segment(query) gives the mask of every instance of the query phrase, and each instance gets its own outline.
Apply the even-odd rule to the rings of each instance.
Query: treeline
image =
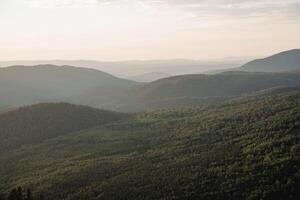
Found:
[[[2,194],[0,194],[0,200],[45,200],[45,198],[43,194],[41,194],[34,196],[31,190],[32,189],[29,189],[25,190],[25,189],[21,187],[17,187],[17,188],[12,189],[8,195]]]

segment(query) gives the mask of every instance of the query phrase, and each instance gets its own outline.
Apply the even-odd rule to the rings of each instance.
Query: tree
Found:
[[[8,199],[9,200],[18,200],[17,196],[18,198],[18,192],[16,188],[14,188],[14,190],[13,188],[9,194]]]
[[[26,198],[26,200],[33,200],[32,191],[29,189],[27,189]]]
[[[17,199],[15,200],[23,200],[24,199],[23,196],[23,191],[22,187],[18,187],[17,190]]]

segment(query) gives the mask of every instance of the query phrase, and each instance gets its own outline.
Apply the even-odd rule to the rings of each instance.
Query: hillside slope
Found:
[[[16,66],[5,68],[0,68],[0,87],[1,105],[10,106],[17,106],[50,101],[52,102],[57,101],[67,101],[80,95],[85,91],[93,88],[103,89],[120,86],[121,87],[129,87],[137,84],[136,82],[118,78],[106,73],[97,70],[67,66],[40,65],[38,66]]]
[[[105,90],[92,90],[77,99],[73,103],[89,105],[95,107],[103,107],[107,109],[112,109],[127,112],[133,112],[166,108],[176,108],[201,105],[219,102],[245,94],[267,89],[279,87],[300,87],[300,72],[265,73],[247,72],[236,72],[225,72],[220,74],[208,75],[198,74],[177,76],[161,79],[156,81],[135,86],[124,89],[122,88],[104,91]]]
[[[135,92],[132,96],[136,97],[136,101],[142,103],[147,107],[147,104],[155,103],[158,107],[160,102],[173,102],[177,99],[183,99],[181,100],[187,99],[186,106],[190,105],[188,99],[198,100],[200,102],[206,99],[213,98],[221,98],[232,97],[265,89],[282,86],[300,86],[300,72],[288,73],[259,73],[237,72],[226,72],[221,74],[211,75],[190,75],[178,76],[162,79],[140,87]]]
[[[295,49],[293,50],[285,51],[271,56],[266,58],[261,59],[257,59],[250,62],[237,69],[237,70],[253,72],[282,72],[287,71],[300,70],[300,49]]]
[[[2,151],[15,148],[25,144],[38,143],[48,139],[85,129],[101,125],[123,119],[128,115],[108,111],[95,109],[88,107],[62,103],[44,103],[31,106],[24,107],[0,114],[0,150]]]
[[[101,71],[65,66],[60,67],[59,66],[46,66],[24,67],[19,66],[0,69],[0,93],[1,97],[0,108],[2,110],[8,108],[25,105],[43,102],[65,102],[124,112],[132,112],[143,111],[149,109],[172,108],[176,108],[222,101],[225,99],[230,98],[248,93],[275,87],[300,86],[300,72],[265,73],[249,72],[228,72],[212,75],[188,75],[176,76],[162,79],[149,83],[139,83],[114,77]]]
[[[35,193],[42,193],[49,199],[74,200],[87,199],[91,200],[138,199],[154,200],[159,199],[227,199],[233,200],[244,199],[251,200],[260,199],[264,200],[299,199],[300,172],[298,167],[300,163],[300,135],[300,90],[289,88],[262,92],[250,97],[219,105],[204,107],[158,111],[138,114],[133,118],[96,128],[51,139],[38,144],[25,146],[0,154],[0,191],[4,192],[17,185],[32,188]]]

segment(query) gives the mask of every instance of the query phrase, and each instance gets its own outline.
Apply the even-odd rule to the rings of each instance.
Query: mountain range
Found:
[[[239,70],[243,71],[260,72],[280,72],[289,71],[300,70],[300,49],[295,49],[291,50],[282,52],[279,53],[266,58],[258,59],[252,61],[240,67]]]
[[[0,61],[0,67],[6,67],[18,65],[31,66],[42,65],[73,66],[85,68],[91,68],[106,72],[112,74],[112,75],[129,79],[138,77],[138,81],[146,82],[150,80],[147,75],[145,78],[145,74],[151,74],[152,79],[151,77],[150,81],[161,78],[161,74],[172,74],[176,75],[194,73],[199,73],[212,69],[227,68],[235,66],[239,66],[244,63],[245,63],[250,59],[244,58],[241,59],[237,58],[231,59],[203,60],[174,59],[166,60],[142,60],[122,61],[108,62],[89,60],[40,60],[32,61],[28,60],[12,61]],[[158,77],[153,75],[158,74]]]
[[[240,67],[237,67],[225,69],[210,70],[205,73],[210,74],[220,73],[228,71],[236,71],[257,72],[284,72],[291,71],[300,70],[300,49],[291,49],[293,50],[284,51],[265,58],[257,59],[251,61],[245,64]]]
[[[202,104],[222,100],[265,89],[286,86],[300,87],[300,72],[263,73],[261,72],[225,72],[220,74],[208,75],[204,75],[200,74],[176,76],[162,79],[149,83],[140,83],[118,78],[100,71],[82,68],[78,68],[67,66],[53,66],[48,65],[31,67],[18,66],[0,69],[0,85],[1,105],[2,109],[12,108],[24,105],[46,102],[66,102],[119,111],[131,112],[142,111],[148,109],[179,107]]]
[[[151,82],[164,78],[170,77],[173,76],[169,73],[155,72],[149,72],[151,73],[146,73],[130,77],[128,77],[128,79],[133,80],[139,82]]]
[[[212,74],[191,74],[167,77],[150,82],[140,82],[119,78],[99,70],[69,66],[44,65],[30,66],[13,66],[0,69],[0,199],[9,199],[17,191],[21,200],[21,188],[32,190],[37,200],[115,200],[126,199],[134,200],[179,199],[256,200],[298,200],[300,196],[300,144],[300,102],[300,73],[298,60],[299,50],[291,50],[263,59],[255,60],[235,70]]]

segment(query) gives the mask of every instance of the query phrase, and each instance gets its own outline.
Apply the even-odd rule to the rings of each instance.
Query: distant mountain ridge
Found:
[[[138,83],[128,80],[115,77],[107,73],[98,70],[92,69],[67,66],[43,65],[36,66],[15,66],[4,68],[0,68],[0,87],[1,105],[10,106],[19,106],[42,102],[66,101],[82,94],[86,90],[94,88],[99,88],[99,90],[112,87],[127,87],[137,85]]]
[[[2,110],[8,108],[44,102],[59,102],[63,101],[71,103],[85,105],[94,107],[126,112],[135,112],[150,109],[177,107],[196,105],[218,101],[257,91],[278,87],[300,87],[300,72],[287,72],[277,73],[255,72],[225,72],[220,74],[208,75],[199,74],[176,76],[162,79],[148,83],[140,83],[118,78],[106,73],[96,70],[66,66],[61,67],[49,65],[44,66],[26,67],[19,66],[0,69],[0,86],[1,104]]]
[[[266,58],[258,59],[252,61],[246,64],[239,68],[239,69],[243,71],[254,72],[282,72],[287,71],[300,70],[300,49],[292,49],[294,50],[285,51],[271,56]]]
[[[0,108],[2,110],[13,107],[44,102],[60,102],[60,101],[125,112],[132,112],[143,111],[148,109],[169,108],[199,105],[199,104],[222,101],[226,99],[262,90],[279,87],[300,87],[300,70],[297,71],[299,65],[298,60],[300,54],[300,50],[292,50],[277,54],[268,58],[255,60],[233,71],[207,75],[201,74],[193,74],[176,76],[164,78],[148,83],[141,83],[119,78],[98,70],[92,69],[67,66],[44,65],[32,66],[16,66],[5,68],[0,68],[0,93],[1,97]],[[258,68],[259,65],[259,70],[270,70],[267,72],[247,72]],[[283,73],[283,68],[278,66],[284,66],[285,71]]]
[[[0,67],[7,67],[17,65],[22,65],[29,66],[51,64],[51,65],[64,66],[64,65],[73,66],[96,69],[107,72],[115,76],[126,78],[138,76],[142,74],[146,74],[156,72],[172,74],[178,74],[201,73],[209,69],[230,68],[228,67],[239,66],[249,60],[242,60],[237,58],[228,60],[227,59],[213,60],[199,60],[179,59],[157,60],[140,60],[118,61],[107,61],[85,60],[27,60],[5,61],[0,61]]]
[[[173,76],[172,75],[172,74],[160,72],[150,72],[152,73],[147,73],[134,76],[130,77],[128,77],[128,79],[133,80],[139,82],[151,82],[164,78]]]
[[[291,49],[293,50],[289,50],[281,52],[265,58],[255,59],[239,67],[235,67],[224,69],[218,69],[206,71],[205,74],[214,74],[221,73],[229,71],[236,71],[257,72],[282,72],[295,71],[300,70],[300,49]]]
[[[190,75],[176,76],[159,80],[139,87],[132,96],[136,97],[136,102],[142,102],[146,108],[148,104],[153,104],[159,105],[159,102],[166,104],[171,106],[171,102],[175,102],[180,99],[180,105],[189,105],[191,100],[201,102],[211,99],[217,100],[218,98],[223,101],[223,98],[228,98],[271,88],[285,86],[283,87],[289,86],[300,87],[300,72],[273,73],[253,72],[226,72],[221,74],[209,75],[196,75],[198,74]],[[184,99],[186,99],[186,103],[184,103]]]

